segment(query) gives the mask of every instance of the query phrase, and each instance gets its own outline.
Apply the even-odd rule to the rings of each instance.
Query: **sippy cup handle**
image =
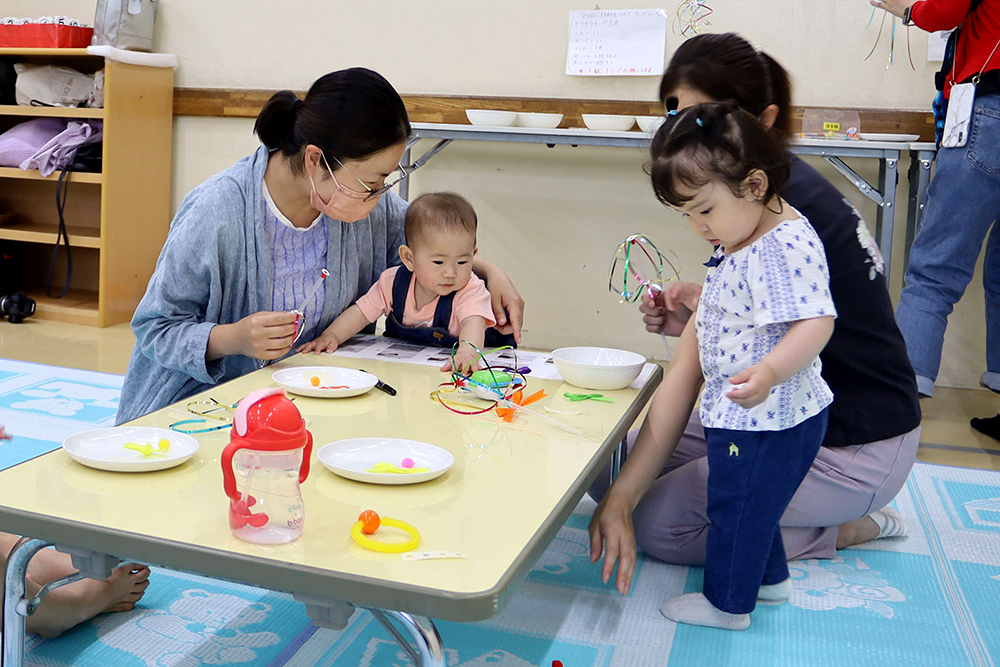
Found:
[[[223,474],[224,489],[227,496],[233,500],[240,500],[241,496],[237,489],[235,474],[233,467],[233,460],[235,453],[244,447],[243,443],[232,442],[225,447],[222,454],[221,463]]]
[[[306,430],[307,439],[304,448],[302,465],[301,466],[299,478],[299,484],[304,483],[310,471],[310,463],[313,441],[312,433]]]

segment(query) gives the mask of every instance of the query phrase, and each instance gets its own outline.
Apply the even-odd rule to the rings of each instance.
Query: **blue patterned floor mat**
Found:
[[[791,563],[795,594],[787,605],[759,605],[749,631],[738,633],[674,625],[659,615],[660,604],[671,596],[700,589],[702,571],[641,558],[630,597],[624,599],[599,579],[599,569],[589,563],[587,525],[594,505],[585,499],[566,523],[504,612],[490,622],[474,624],[439,623],[450,667],[551,667],[557,660],[567,667],[682,667],[709,665],[799,666],[996,665],[1000,653],[1000,472],[918,464],[894,504],[910,524],[908,538],[875,541],[840,553],[836,560]],[[298,604],[285,595],[158,569],[146,597],[134,612],[100,617],[55,640],[29,639],[29,664],[38,667],[197,667],[219,665],[250,667],[406,667],[412,664],[369,613],[357,613],[342,634],[313,627]],[[0,422],[8,425],[22,445],[17,455],[0,444],[0,467],[56,447],[67,434],[112,423],[122,378],[0,360]]]
[[[7,468],[58,448],[66,437],[85,430],[113,425],[117,409],[123,380],[121,376],[41,365],[0,359],[0,422],[15,439],[8,441],[0,441],[0,470]]]

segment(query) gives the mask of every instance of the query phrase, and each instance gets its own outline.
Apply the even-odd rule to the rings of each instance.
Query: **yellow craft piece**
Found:
[[[150,458],[154,456],[163,455],[170,449],[171,444],[168,439],[163,438],[158,441],[156,450],[154,450],[153,445],[148,443],[141,443],[129,442],[124,444],[124,448],[138,452],[146,459]]]
[[[430,472],[430,469],[425,467],[417,467],[406,469],[399,467],[387,462],[379,462],[365,472],[388,474],[409,474]]]
[[[169,448],[169,441],[162,439],[158,445],[160,451],[154,451],[152,444],[147,443],[139,444],[141,443],[129,442],[124,444],[124,448],[138,452],[142,455],[144,459],[159,455],[163,455],[164,449],[163,443],[166,442],[166,448]]]
[[[365,521],[358,521],[352,526],[351,535],[356,542],[363,547],[377,552],[397,554],[415,550],[420,544],[421,538],[417,529],[410,524],[403,521],[385,517],[381,517],[381,527],[390,527],[400,529],[411,537],[408,541],[399,543],[385,543],[374,540],[363,534],[362,529]]]

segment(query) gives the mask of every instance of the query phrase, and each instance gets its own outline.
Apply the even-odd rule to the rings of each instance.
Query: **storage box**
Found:
[[[84,48],[90,45],[94,32],[93,28],[50,23],[31,23],[18,25],[0,24],[0,47],[13,48]]]

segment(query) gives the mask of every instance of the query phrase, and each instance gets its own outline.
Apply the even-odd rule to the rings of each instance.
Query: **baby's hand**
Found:
[[[758,363],[746,369],[729,380],[732,385],[744,385],[728,393],[726,396],[747,410],[765,402],[776,379],[772,370],[766,364]]]
[[[5,430],[5,427],[2,425],[0,425],[0,440],[8,440],[12,439],[12,436],[8,435]]]
[[[455,355],[454,361],[457,368],[453,367],[452,361],[448,361],[441,367],[441,371],[448,372],[455,370],[461,373],[471,373],[480,370],[478,359],[478,354],[469,346],[463,344]]]
[[[338,348],[339,344],[338,339],[331,333],[325,332],[314,340],[299,347],[297,351],[300,353],[332,353]]]

